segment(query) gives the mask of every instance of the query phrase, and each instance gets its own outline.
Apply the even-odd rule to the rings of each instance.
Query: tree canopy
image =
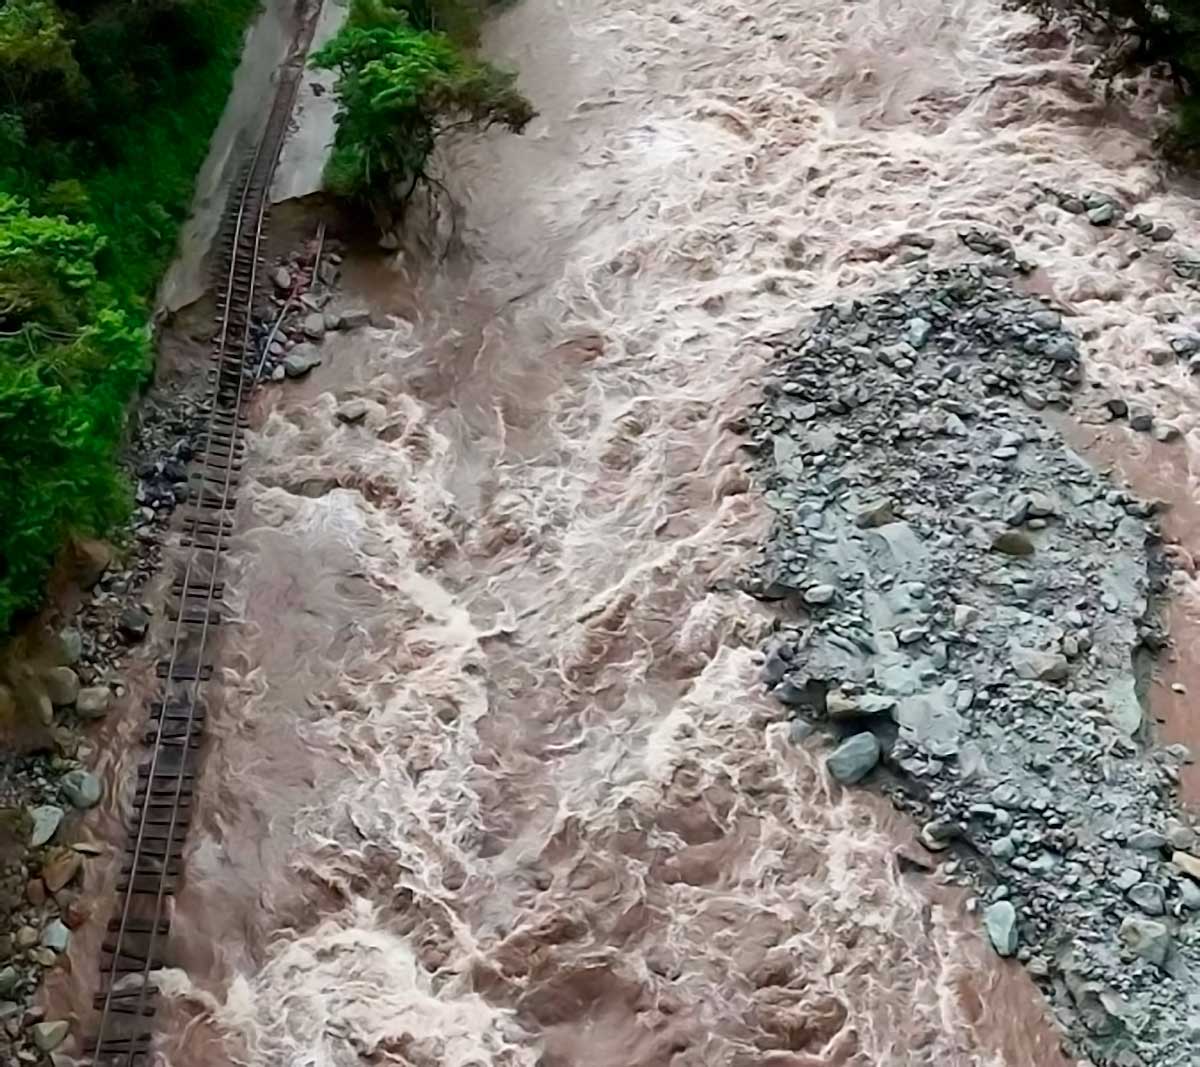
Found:
[[[127,513],[130,495],[116,463],[127,407],[150,366],[148,319],[150,295],[171,253],[209,138],[223,105],[252,0],[0,0],[0,633],[23,611],[38,605],[50,564],[69,536],[103,533]]]
[[[354,0],[346,26],[311,59],[314,66],[337,71],[338,113],[334,149],[326,175],[327,186],[337,194],[365,202],[384,216],[394,207],[402,211],[421,182],[431,182],[430,162],[440,138],[451,130],[466,127],[479,129],[499,125],[519,134],[536,113],[516,87],[516,74],[501,70],[471,55],[462,39],[469,36],[459,7],[453,20],[444,19],[436,7],[422,0],[399,6],[382,0]],[[459,39],[434,28],[446,21],[457,22]]]

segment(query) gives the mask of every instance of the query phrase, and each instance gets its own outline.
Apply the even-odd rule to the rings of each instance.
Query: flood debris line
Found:
[[[777,518],[753,586],[757,595],[777,603],[782,620],[763,664],[765,683],[794,716],[793,736],[828,735],[828,771],[837,780],[882,786],[898,806],[917,815],[925,848],[943,859],[942,874],[978,888],[981,930],[999,954],[1023,960],[1048,995],[1073,1051],[1099,1064],[1193,1064],[1200,993],[1200,848],[1190,827],[1174,815],[1171,799],[1185,751],[1148,744],[1144,698],[1152,654],[1164,641],[1150,608],[1164,584],[1153,505],[1131,496],[1074,455],[1044,417],[1046,408],[1066,409],[1080,377],[1076,344],[1053,309],[1015,293],[1008,280],[973,264],[924,275],[908,289],[821,311],[807,328],[775,342],[777,360],[750,426],[761,481]]]

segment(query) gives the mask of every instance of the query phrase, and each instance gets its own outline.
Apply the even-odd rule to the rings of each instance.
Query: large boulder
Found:
[[[77,769],[67,773],[60,781],[60,789],[69,802],[77,808],[84,809],[95,806],[100,800],[102,793],[102,787],[98,778],[92,773],[82,769]]]
[[[111,546],[102,541],[91,539],[81,539],[72,544],[70,554],[70,563],[74,578],[83,589],[91,589],[97,582],[111,564],[113,556]]]
[[[1118,936],[1122,943],[1134,954],[1160,967],[1165,967],[1171,944],[1170,934],[1166,925],[1159,921],[1131,916],[1127,916],[1121,923]]]
[[[40,1022],[31,1027],[31,1033],[34,1043],[38,1049],[45,1053],[49,1053],[63,1043],[69,1032],[69,1022],[61,1020]]]
[[[864,778],[877,764],[882,753],[878,739],[871,732],[863,732],[855,735],[842,742],[826,759],[826,767],[835,779],[845,784],[852,784]]]
[[[1014,906],[1008,900],[1002,900],[989,905],[984,911],[984,923],[989,939],[997,953],[1003,957],[1010,957],[1016,952],[1018,941],[1017,918]]]
[[[321,364],[322,358],[319,351],[314,345],[303,343],[296,346],[285,358],[282,365],[286,376],[293,379],[302,377]]]
[[[106,686],[90,686],[80,690],[76,702],[76,711],[81,718],[88,719],[96,719],[103,718],[110,709],[112,696],[110,689]]]
[[[41,847],[52,839],[62,821],[64,813],[61,808],[51,805],[44,805],[31,809],[30,814],[32,822],[32,829],[30,837],[30,844],[34,847]]]
[[[75,702],[80,688],[80,683],[77,673],[69,666],[59,666],[46,671],[42,680],[47,695],[54,706],[58,707],[69,706]]]
[[[321,313],[315,311],[308,314],[303,320],[302,327],[305,336],[315,341],[319,341],[324,337],[326,330],[325,316]]]

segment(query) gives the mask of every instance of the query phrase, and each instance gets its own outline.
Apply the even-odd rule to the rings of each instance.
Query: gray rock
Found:
[[[54,706],[58,707],[70,705],[74,702],[78,694],[80,684],[78,676],[72,668],[65,666],[50,668],[42,678],[47,695]]]
[[[1147,432],[1151,430],[1153,425],[1153,418],[1150,412],[1141,408],[1131,408],[1129,415],[1129,424],[1132,429],[1141,432]]]
[[[1137,851],[1151,852],[1163,849],[1167,843],[1166,835],[1151,829],[1143,829],[1132,834],[1128,839],[1129,846]]]
[[[101,798],[102,788],[100,781],[94,774],[82,769],[77,769],[67,773],[60,781],[60,788],[63,794],[72,805],[80,809],[86,809],[95,806]]]
[[[139,642],[147,636],[150,624],[150,617],[146,611],[137,607],[130,607],[122,611],[118,621],[118,627],[124,637],[131,642]]]
[[[953,820],[943,817],[928,821],[920,828],[919,839],[923,847],[931,851],[943,851],[949,848],[950,844],[962,834],[962,827]]]
[[[1078,351],[1073,341],[1066,337],[1060,337],[1051,341],[1045,348],[1045,353],[1054,363],[1075,363],[1079,357]]]
[[[344,424],[353,425],[363,421],[368,413],[368,407],[365,401],[358,399],[351,399],[338,406],[334,416]]]
[[[854,508],[854,522],[860,528],[877,528],[896,521],[893,502],[890,498],[883,497],[864,502]]]
[[[806,720],[799,718],[791,720],[788,731],[789,741],[793,744],[800,744],[813,734],[814,730],[814,726]],[[1200,888],[1196,891],[1200,894]]]
[[[79,716],[86,719],[96,719],[103,718],[110,710],[112,695],[108,686],[92,686],[81,689],[78,695],[76,703],[76,710]]]
[[[1196,834],[1190,827],[1176,820],[1173,820],[1167,824],[1166,837],[1173,850],[1187,852],[1192,850],[1196,843]]]
[[[61,1020],[56,1021],[45,1021],[34,1024],[31,1029],[31,1033],[35,1046],[43,1052],[48,1053],[63,1043],[69,1032],[69,1022]]]
[[[847,695],[839,690],[833,690],[828,693],[826,700],[826,710],[831,719],[841,719],[868,718],[889,712],[895,708],[896,701],[892,698],[878,694]]]
[[[834,586],[827,584],[818,584],[810,587],[804,592],[804,601],[810,605],[825,605],[832,602],[836,594]]]
[[[1019,557],[1025,557],[1033,555],[1035,550],[1033,543],[1028,536],[1020,532],[1012,530],[1005,530],[993,538],[991,546],[994,551],[1007,555]]]
[[[1141,881],[1141,874],[1138,869],[1130,867],[1122,869],[1115,874],[1113,878],[1113,882],[1122,892],[1126,892]]]
[[[1121,923],[1118,935],[1122,944],[1134,954],[1160,967],[1165,965],[1171,946],[1171,938],[1167,927],[1162,923],[1155,920],[1131,916],[1127,916]]]
[[[1028,515],[1036,518],[1053,516],[1059,514],[1059,507],[1053,497],[1046,493],[1038,491],[1028,493]]]
[[[1047,652],[1016,645],[1011,650],[1010,659],[1013,667],[1019,677],[1028,680],[1051,682],[1063,681],[1068,677],[1069,665],[1065,656],[1060,653]]]
[[[41,936],[41,944],[55,952],[61,953],[66,951],[70,941],[70,931],[60,919],[54,919],[46,925]]]
[[[1135,905],[1145,913],[1152,916],[1159,916],[1166,913],[1166,903],[1164,890],[1158,885],[1146,882],[1140,882],[1128,890],[1127,896]]]
[[[284,291],[290,290],[293,282],[292,276],[290,272],[287,268],[280,266],[274,272],[272,278],[273,283],[277,289]]]
[[[285,375],[289,378],[299,378],[304,376],[322,363],[322,358],[318,349],[311,344],[303,343],[296,346],[285,358],[282,364]]]
[[[807,688],[790,679],[785,679],[772,690],[773,695],[784,705],[794,707],[807,706],[812,707],[812,698]]]
[[[1016,854],[1017,849],[1015,841],[1009,834],[997,839],[991,846],[990,851],[995,858],[1002,860],[1008,860],[1013,858]]]
[[[928,321],[918,317],[914,317],[907,322],[906,327],[905,339],[913,348],[918,349],[922,348],[928,340],[932,327]]]
[[[1035,312],[1030,317],[1031,324],[1037,328],[1044,331],[1057,330],[1061,325],[1061,316],[1058,312],[1047,309]]]
[[[315,311],[307,315],[302,322],[302,328],[305,335],[312,340],[317,341],[321,340],[325,336],[326,328],[325,319],[323,314]]]
[[[997,954],[1003,957],[1010,957],[1016,952],[1018,944],[1017,916],[1013,904],[1005,899],[989,905],[984,912],[984,925],[990,941]]]
[[[1087,218],[1090,223],[1095,226],[1105,226],[1109,225],[1114,221],[1116,212],[1113,204],[1109,203],[1102,203],[1097,206],[1092,208],[1087,211]]]
[[[72,666],[76,664],[82,656],[83,648],[83,635],[77,628],[65,628],[59,634],[60,655],[65,665]]]
[[[339,327],[344,330],[351,330],[369,326],[371,319],[370,310],[359,308],[344,310],[339,317]]]
[[[33,847],[40,847],[52,839],[62,821],[64,813],[61,808],[51,805],[42,805],[31,810],[30,814],[33,824],[29,844]]]
[[[935,757],[945,758],[957,755],[963,719],[956,709],[954,682],[948,682],[940,686],[909,693],[898,700],[894,717],[900,728],[902,736]]]
[[[1189,911],[1200,911],[1200,886],[1189,879],[1184,879],[1176,883],[1178,889],[1182,906]]]
[[[1028,495],[1023,494],[1013,499],[1004,515],[1004,520],[1009,526],[1016,527],[1023,525],[1027,520],[1029,516],[1030,501]]]
[[[845,784],[850,784],[860,781],[875,767],[881,756],[880,743],[873,733],[864,732],[853,736],[842,742],[826,759],[826,767],[833,778]]]

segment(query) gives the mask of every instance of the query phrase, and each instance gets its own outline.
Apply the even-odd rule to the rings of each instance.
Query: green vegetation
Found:
[[[1179,90],[1181,98],[1176,129],[1172,138],[1172,147],[1194,154],[1200,147],[1200,0],[1035,0],[1034,6],[1045,15],[1050,16],[1066,11],[1075,16],[1087,31],[1099,35],[1108,42],[1108,52],[1100,73],[1111,75],[1123,69],[1160,66],[1167,71]]]
[[[38,604],[51,562],[70,536],[102,533],[127,514],[129,493],[115,464],[127,406],[150,367],[148,319],[152,290],[170,258],[207,145],[226,98],[240,43],[255,0],[0,0],[0,632],[9,628],[19,613]]]
[[[312,57],[313,66],[337,71],[338,122],[333,151],[326,173],[326,186],[336,194],[367,204],[385,225],[404,210],[421,184],[438,184],[430,172],[430,161],[439,139],[453,129],[499,125],[520,133],[536,113],[529,102],[515,87],[515,76],[473,57],[468,49],[475,40],[479,9],[427,0],[353,0],[350,16],[339,34]]]

